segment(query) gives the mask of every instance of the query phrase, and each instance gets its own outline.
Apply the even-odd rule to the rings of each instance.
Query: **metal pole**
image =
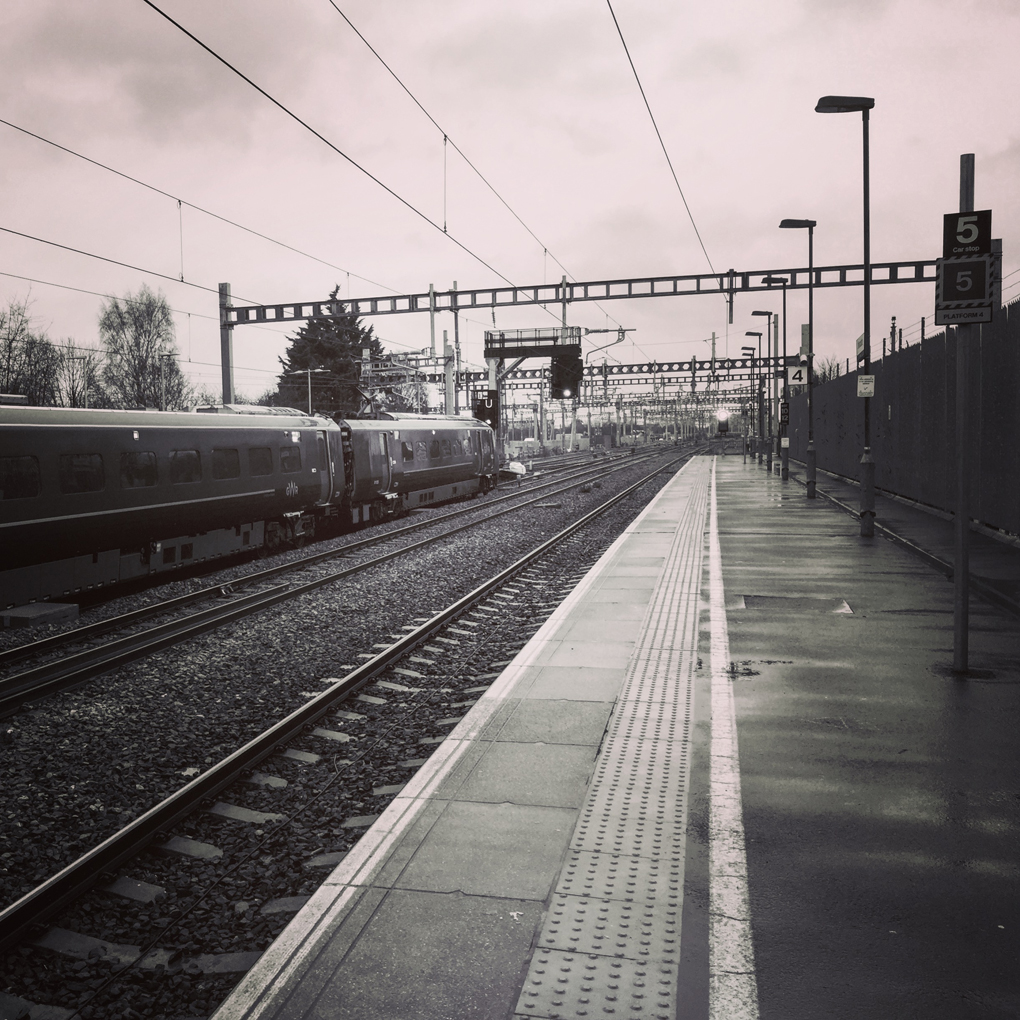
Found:
[[[444,413],[448,416],[454,415],[454,396],[455,382],[454,378],[455,370],[453,349],[448,341],[447,331],[443,330],[444,367]]]
[[[430,331],[431,347],[431,356],[434,360],[436,356],[435,329],[435,296],[434,285],[430,283],[429,288]]]
[[[814,441],[813,372],[813,285],[814,281],[813,266],[813,227],[809,227],[809,309],[807,367],[807,394],[808,434],[806,456],[806,480],[807,498],[812,499],[816,498],[816,453]]]
[[[307,368],[307,385],[308,407],[308,412],[310,416],[312,413],[312,400],[311,377],[311,369]]]
[[[219,294],[222,400],[224,405],[233,403],[233,390],[232,326],[228,321],[228,312],[231,302],[231,287],[229,283],[220,283],[218,288]]]
[[[775,448],[775,438],[778,432],[779,416],[779,373],[775,367],[779,359],[779,315],[772,315],[772,397],[768,405],[768,443],[770,452]],[[771,464],[768,471],[771,473]]]
[[[782,397],[783,402],[787,404],[787,415],[789,411],[789,394],[787,360],[787,318],[786,297],[787,285],[784,281],[783,288],[783,391]],[[781,422],[779,431],[781,439],[781,478],[785,481],[789,479],[789,424],[788,419],[785,424]],[[782,446],[783,437],[788,441]]]
[[[454,281],[451,301],[453,306],[454,328],[455,372],[454,407],[454,413],[459,415],[459,390],[461,383],[461,351],[459,339],[459,315],[456,303],[457,281]]]
[[[758,375],[755,384],[755,392],[758,403],[758,434],[754,441],[758,452],[758,463],[762,463],[762,446],[765,440],[765,419],[763,414],[764,408],[762,404],[762,387],[764,383],[762,376],[762,340],[760,333],[758,339]]]
[[[863,187],[864,229],[864,327],[863,374],[871,375],[870,336],[870,298],[871,276],[870,241],[870,190],[869,167],[869,111],[866,107],[862,112],[863,132]],[[873,537],[875,514],[875,468],[871,450],[870,397],[864,397],[864,449],[861,461],[860,533],[862,537]]]
[[[971,341],[975,325],[963,325],[956,329],[957,352],[955,433],[957,500],[954,520],[954,672],[967,674],[969,654],[969,478],[969,360]],[[960,158],[960,212],[972,212],[974,207],[974,154],[962,154]]]

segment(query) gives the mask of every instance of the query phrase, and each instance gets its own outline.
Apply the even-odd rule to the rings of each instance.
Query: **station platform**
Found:
[[[899,544],[860,537],[858,523],[825,499],[807,500],[803,487],[735,457],[696,457],[684,467],[619,538],[389,806],[216,1013],[213,1020],[450,1020],[463,1018],[646,1017],[662,1020],[870,1020],[1020,1016],[1020,861],[1020,637],[1014,616],[975,598],[971,608],[971,677],[952,675],[952,583]]]

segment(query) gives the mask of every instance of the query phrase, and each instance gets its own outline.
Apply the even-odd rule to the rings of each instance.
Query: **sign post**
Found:
[[[956,434],[957,499],[954,517],[954,652],[953,671],[958,674],[968,673],[969,641],[969,400],[969,357],[973,334],[978,324],[992,321],[991,250],[991,210],[974,211],[974,154],[963,154],[960,158],[960,212],[944,216],[944,256],[937,264],[936,295],[936,325],[957,325],[957,362],[955,406]]]

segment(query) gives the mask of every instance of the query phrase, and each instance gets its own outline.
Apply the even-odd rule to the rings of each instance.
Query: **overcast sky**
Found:
[[[825,93],[874,96],[871,124],[872,256],[875,261],[939,257],[943,214],[958,209],[959,154],[976,153],[976,207],[993,209],[993,235],[1003,238],[1005,274],[1018,269],[1020,6],[1015,0],[738,0],[720,3],[613,0],[613,6],[705,248],[705,255],[663,156],[605,0],[339,0],[335,2],[526,225],[525,229],[448,144],[444,192],[444,138],[327,0],[160,0],[162,9],[432,221],[448,228],[447,237],[285,114],[141,0],[8,0],[0,8],[0,117],[174,196],[165,197],[0,124],[0,226],[169,276],[166,280],[0,232],[0,272],[102,293],[134,293],[143,282],[163,290],[175,311],[182,362],[193,382],[218,390],[217,285],[228,280],[238,303],[321,300],[335,285],[354,296],[501,284],[479,258],[516,285],[558,280],[564,271],[581,281],[724,270],[779,270],[807,265],[807,232],[778,230],[782,217],[815,218],[815,265],[861,262],[861,115],[818,115],[813,105]],[[738,353],[754,309],[781,305],[760,295],[738,298],[732,326],[719,296],[573,304],[568,322],[592,328],[622,325],[637,330],[609,354],[621,363],[708,353],[703,339],[717,332],[720,353]],[[0,275],[1,300],[31,296],[33,315],[52,337],[96,345],[100,297]],[[821,357],[851,357],[862,323],[860,288],[816,293],[816,349]],[[271,386],[286,330],[246,327],[235,330],[236,384],[249,397]],[[918,339],[920,316],[933,316],[933,288],[925,283],[873,288],[875,354],[894,314],[908,341]],[[429,345],[428,315],[371,319],[386,347],[404,351]],[[460,318],[466,359],[480,365],[488,312]],[[553,310],[497,311],[499,328],[555,325]],[[179,217],[177,197],[305,252],[297,254],[184,206]],[[806,293],[789,297],[790,343],[806,317]]]

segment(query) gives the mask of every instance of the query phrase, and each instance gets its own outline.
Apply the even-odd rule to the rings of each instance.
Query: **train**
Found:
[[[493,431],[486,422],[474,419],[389,413],[378,419],[336,421],[288,409],[227,405],[180,412],[70,409],[16,406],[0,407],[0,609],[63,598],[244,551],[265,552],[406,513],[414,508],[484,493],[497,485],[498,463]]]

